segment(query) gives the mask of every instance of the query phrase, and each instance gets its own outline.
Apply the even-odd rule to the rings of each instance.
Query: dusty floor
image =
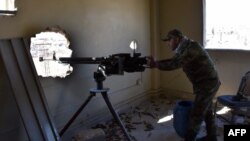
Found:
[[[146,101],[135,107],[130,107],[130,111],[129,109],[128,112],[120,114],[121,119],[133,141],[162,141],[166,140],[173,141],[182,141],[183,139],[177,135],[173,126],[173,121],[172,117],[173,109],[177,101],[170,101],[165,97],[160,95],[152,98],[148,101]],[[110,120],[112,121],[107,121],[96,124],[93,128],[101,128],[105,132],[107,141],[126,141],[126,139],[119,127],[114,120]],[[224,122],[218,119],[217,118],[218,136],[217,135],[218,141],[223,141],[223,128]],[[202,136],[206,134],[205,128],[204,123],[198,136]],[[160,123],[159,124],[159,120],[163,118],[165,117],[169,120],[164,122]]]

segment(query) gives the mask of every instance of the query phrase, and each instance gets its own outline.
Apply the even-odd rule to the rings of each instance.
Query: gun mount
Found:
[[[94,96],[98,93],[101,93],[108,107],[114,118],[118,123],[128,140],[131,141],[131,139],[126,130],[118,115],[114,109],[108,97],[107,93],[109,89],[107,88],[103,88],[103,82],[106,78],[106,76],[115,75],[123,75],[125,71],[126,72],[130,73],[135,72],[143,72],[147,66],[147,57],[139,57],[142,55],[139,53],[133,53],[133,55],[132,55],[128,53],[118,53],[120,54],[115,54],[111,55],[108,57],[100,57],[96,58],[92,57],[59,57],[58,60],[54,54],[52,60],[62,62],[60,63],[73,64],[98,64],[98,66],[97,71],[95,71],[93,76],[96,82],[97,86],[96,88],[90,90],[90,95],[82,105],[71,118],[60,132],[61,137],[75,119],[80,113],[88,103],[91,99]],[[41,61],[48,60],[50,59],[45,59],[41,57],[38,59]]]

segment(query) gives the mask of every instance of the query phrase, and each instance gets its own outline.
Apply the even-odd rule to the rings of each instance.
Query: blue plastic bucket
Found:
[[[184,138],[186,135],[188,129],[189,121],[189,116],[191,109],[193,105],[193,102],[192,101],[188,101],[184,100],[185,101],[177,101],[177,102],[174,108],[174,113],[173,117],[174,115],[173,122],[174,128],[176,132],[180,137]]]

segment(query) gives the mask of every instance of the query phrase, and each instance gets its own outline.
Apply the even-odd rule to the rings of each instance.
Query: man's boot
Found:
[[[206,136],[196,139],[196,141],[217,141],[217,130],[216,130],[217,128],[215,122],[215,116],[214,116],[212,108],[210,108],[207,113],[205,117],[206,128],[207,134]]]

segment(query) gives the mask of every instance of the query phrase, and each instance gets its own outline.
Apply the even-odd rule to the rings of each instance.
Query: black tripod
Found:
[[[109,90],[109,88],[103,88],[103,81],[105,80],[105,76],[103,70],[102,72],[101,68],[97,68],[99,69],[95,72],[94,73],[94,78],[97,84],[97,88],[90,89],[90,94],[89,96],[76,112],[60,132],[60,136],[62,136],[69,127],[80,113],[84,108],[90,101],[92,97],[96,96],[97,93],[101,93],[110,111],[114,118],[117,122],[121,128],[123,132],[129,141],[131,141],[131,139],[124,126],[117,113],[114,109],[110,101],[107,93]]]

